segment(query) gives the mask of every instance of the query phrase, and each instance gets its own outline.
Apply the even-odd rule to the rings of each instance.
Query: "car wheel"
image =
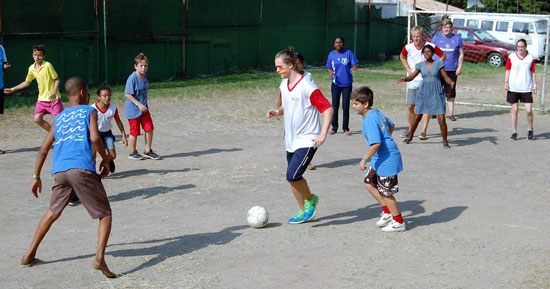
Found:
[[[490,53],[487,59],[488,62],[493,66],[500,66],[504,64],[504,60],[503,56],[500,53],[496,52],[492,52],[494,53]]]

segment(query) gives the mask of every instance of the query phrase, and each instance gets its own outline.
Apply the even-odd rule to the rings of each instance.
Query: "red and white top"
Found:
[[[284,111],[284,122],[286,150],[289,152],[293,152],[300,148],[313,147],[313,139],[319,136],[321,132],[321,126],[319,114],[332,106],[314,83],[302,75],[300,79],[293,87],[288,87],[288,79],[283,79],[280,86],[280,95]]]
[[[422,47],[416,47],[415,43],[411,42],[403,47],[401,54],[407,58],[407,62],[409,66],[414,72],[416,64],[426,60],[422,53]],[[415,79],[407,83],[407,89],[414,89],[418,88],[421,84],[422,78],[421,74],[418,74]],[[430,42],[425,42],[425,45],[429,45],[435,48],[435,54],[441,57],[444,55],[444,52],[436,45]],[[406,74],[409,76],[409,73]]]
[[[108,108],[104,111],[101,110],[97,105],[97,103],[95,103],[90,106],[97,110],[98,120],[98,130],[101,132],[106,132],[112,129],[112,124],[111,122],[113,118],[119,119],[119,116],[117,107],[113,104],[110,104]]]
[[[510,70],[508,89],[507,91],[524,93],[528,92],[532,92],[533,86],[532,73],[535,72],[535,63],[534,58],[531,54],[527,53],[525,57],[522,58],[516,53],[509,55],[508,59],[506,63],[506,70]]]

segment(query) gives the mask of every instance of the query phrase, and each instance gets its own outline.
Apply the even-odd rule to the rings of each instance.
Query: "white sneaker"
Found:
[[[382,228],[381,229],[382,231],[387,232],[395,232],[404,231],[406,230],[406,226],[405,223],[401,224],[392,219],[392,220],[389,224]]]
[[[381,228],[382,227],[386,226],[392,219],[392,216],[393,215],[382,212],[380,215],[380,219],[376,222],[376,226]]]

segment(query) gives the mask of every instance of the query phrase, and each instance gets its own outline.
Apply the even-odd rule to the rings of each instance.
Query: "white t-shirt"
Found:
[[[312,147],[314,138],[318,137],[321,131],[321,126],[319,114],[331,107],[331,105],[315,84],[303,75],[298,82],[292,87],[288,87],[288,79],[283,79],[280,86],[280,95],[284,111],[285,144],[287,152],[293,152],[300,148]]]
[[[510,70],[508,89],[508,91],[523,93],[529,92],[533,92],[533,87],[532,72],[535,72],[535,64],[534,57],[528,53],[525,57],[521,58],[517,53],[510,54],[506,63],[506,70]]]
[[[99,107],[98,108],[97,103],[95,103],[90,106],[96,109],[98,117],[98,130],[101,132],[106,132],[112,129],[112,124],[111,122],[113,118],[119,118],[118,111],[117,107],[113,104],[111,103],[108,108],[104,111],[101,111]]]
[[[403,47],[401,54],[407,58],[407,62],[409,66],[414,72],[416,64],[426,60],[422,53],[422,47],[416,47],[415,43],[411,42]],[[407,83],[407,89],[414,89],[419,88],[422,81],[422,77],[419,73],[415,78],[415,79]],[[434,44],[430,42],[425,42],[425,45],[429,45],[435,48],[435,54],[441,57],[444,53],[439,47]],[[409,76],[409,73],[406,74]]]

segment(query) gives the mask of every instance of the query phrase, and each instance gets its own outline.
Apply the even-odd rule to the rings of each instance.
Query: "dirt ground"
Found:
[[[30,242],[39,219],[48,209],[53,179],[48,173],[51,163],[51,151],[42,173],[44,192],[35,200],[30,193],[34,163],[44,132],[31,121],[32,110],[11,116],[9,123],[3,122],[0,147],[8,152],[0,157],[0,213],[0,276],[2,288],[304,288],[519,288],[550,288],[550,219],[547,214],[550,203],[550,116],[535,114],[536,141],[528,141],[525,117],[521,111],[518,142],[509,141],[510,132],[508,110],[457,106],[457,122],[448,121],[451,150],[443,150],[436,121],[431,122],[426,141],[415,140],[404,146],[398,136],[406,127],[406,112],[390,110],[386,113],[398,125],[394,136],[402,153],[405,170],[399,175],[400,191],[396,196],[407,225],[407,231],[402,233],[384,233],[374,226],[381,210],[362,185],[364,172],[359,170],[358,163],[366,149],[359,115],[351,115],[352,137],[339,133],[328,138],[313,160],[318,169],[305,173],[311,188],[320,198],[316,221],[290,226],[285,222],[299,209],[285,179],[286,162],[284,149],[282,120],[267,120],[262,116],[274,103],[273,91],[255,91],[247,96],[231,94],[222,102],[206,98],[151,100],[151,108],[156,128],[153,147],[164,159],[136,161],[126,158],[128,152],[118,140],[117,172],[104,180],[113,211],[113,227],[105,259],[119,278],[109,281],[91,267],[97,239],[97,221],[91,219],[82,206],[67,207],[40,246],[37,257],[43,261],[32,268],[20,268],[19,262]],[[246,223],[246,211],[255,204],[265,206],[271,215],[268,227],[253,230]],[[143,138],[139,138],[138,149],[143,151]]]

